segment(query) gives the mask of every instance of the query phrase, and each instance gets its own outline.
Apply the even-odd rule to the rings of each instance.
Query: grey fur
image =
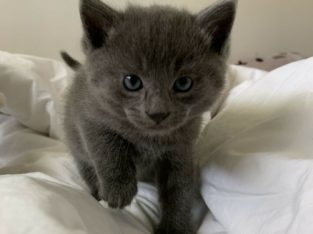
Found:
[[[162,216],[160,223],[154,232],[160,234],[186,234],[195,233],[191,220],[191,201],[194,195],[194,179],[193,146],[199,133],[201,114],[209,109],[216,100],[223,88],[228,50],[228,40],[234,18],[236,2],[229,0],[220,2],[196,15],[168,7],[154,6],[146,8],[131,6],[123,12],[116,11],[98,0],[81,0],[81,15],[84,31],[83,45],[87,60],[77,71],[75,80],[70,88],[66,103],[65,128],[67,143],[78,164],[81,174],[90,187],[92,193],[96,198],[106,200],[111,208],[122,208],[130,204],[137,191],[137,180],[153,175],[159,188]],[[136,92],[129,92],[122,85],[123,76],[136,73],[142,80],[144,88]],[[193,89],[185,93],[177,93],[173,91],[173,84],[180,76],[188,76],[194,80]],[[145,113],[171,113],[158,125]]]

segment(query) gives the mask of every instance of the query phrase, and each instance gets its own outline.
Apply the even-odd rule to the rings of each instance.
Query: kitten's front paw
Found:
[[[130,204],[137,192],[137,183],[136,179],[134,179],[125,183],[117,182],[110,183],[110,185],[106,187],[105,191],[101,193],[106,195],[102,196],[108,203],[108,205],[112,208],[117,208],[121,209]]]

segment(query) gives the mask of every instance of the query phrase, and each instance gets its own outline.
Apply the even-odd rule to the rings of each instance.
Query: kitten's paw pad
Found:
[[[113,183],[107,190],[106,194],[105,199],[108,203],[109,207],[113,208],[117,208],[121,209],[130,204],[137,192],[137,181],[135,181],[125,184]]]

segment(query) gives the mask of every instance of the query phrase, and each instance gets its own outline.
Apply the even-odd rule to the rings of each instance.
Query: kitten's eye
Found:
[[[126,75],[124,78],[123,83],[124,87],[129,91],[138,91],[143,88],[143,85],[141,80],[138,76],[134,75]]]
[[[182,77],[178,79],[177,79],[174,84],[174,88],[173,86],[174,91],[179,92],[187,92],[192,88],[193,84],[193,80],[191,78],[187,77]]]

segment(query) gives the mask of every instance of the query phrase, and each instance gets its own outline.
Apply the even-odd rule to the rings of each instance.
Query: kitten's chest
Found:
[[[153,142],[143,142],[143,141],[135,146],[137,154],[134,157],[134,161],[136,165],[137,171],[137,178],[139,181],[143,181],[149,183],[154,183],[154,180],[157,167],[157,163],[160,158],[168,151],[168,147],[165,146],[161,144]]]
[[[144,141],[138,142],[137,143],[135,146],[137,152],[138,152],[140,160],[149,161],[157,160],[159,158],[164,154],[169,151],[171,147],[162,143],[149,140],[148,141]]]
[[[181,137],[178,137],[174,134],[170,135],[157,137],[147,137],[141,136],[134,138],[128,140],[133,144],[133,145],[138,155],[137,158],[142,161],[146,161],[151,162],[154,160],[158,160],[158,159],[162,158],[163,155],[167,154],[171,154],[171,152],[175,152],[179,151],[180,146],[186,142],[180,140],[185,138]]]

